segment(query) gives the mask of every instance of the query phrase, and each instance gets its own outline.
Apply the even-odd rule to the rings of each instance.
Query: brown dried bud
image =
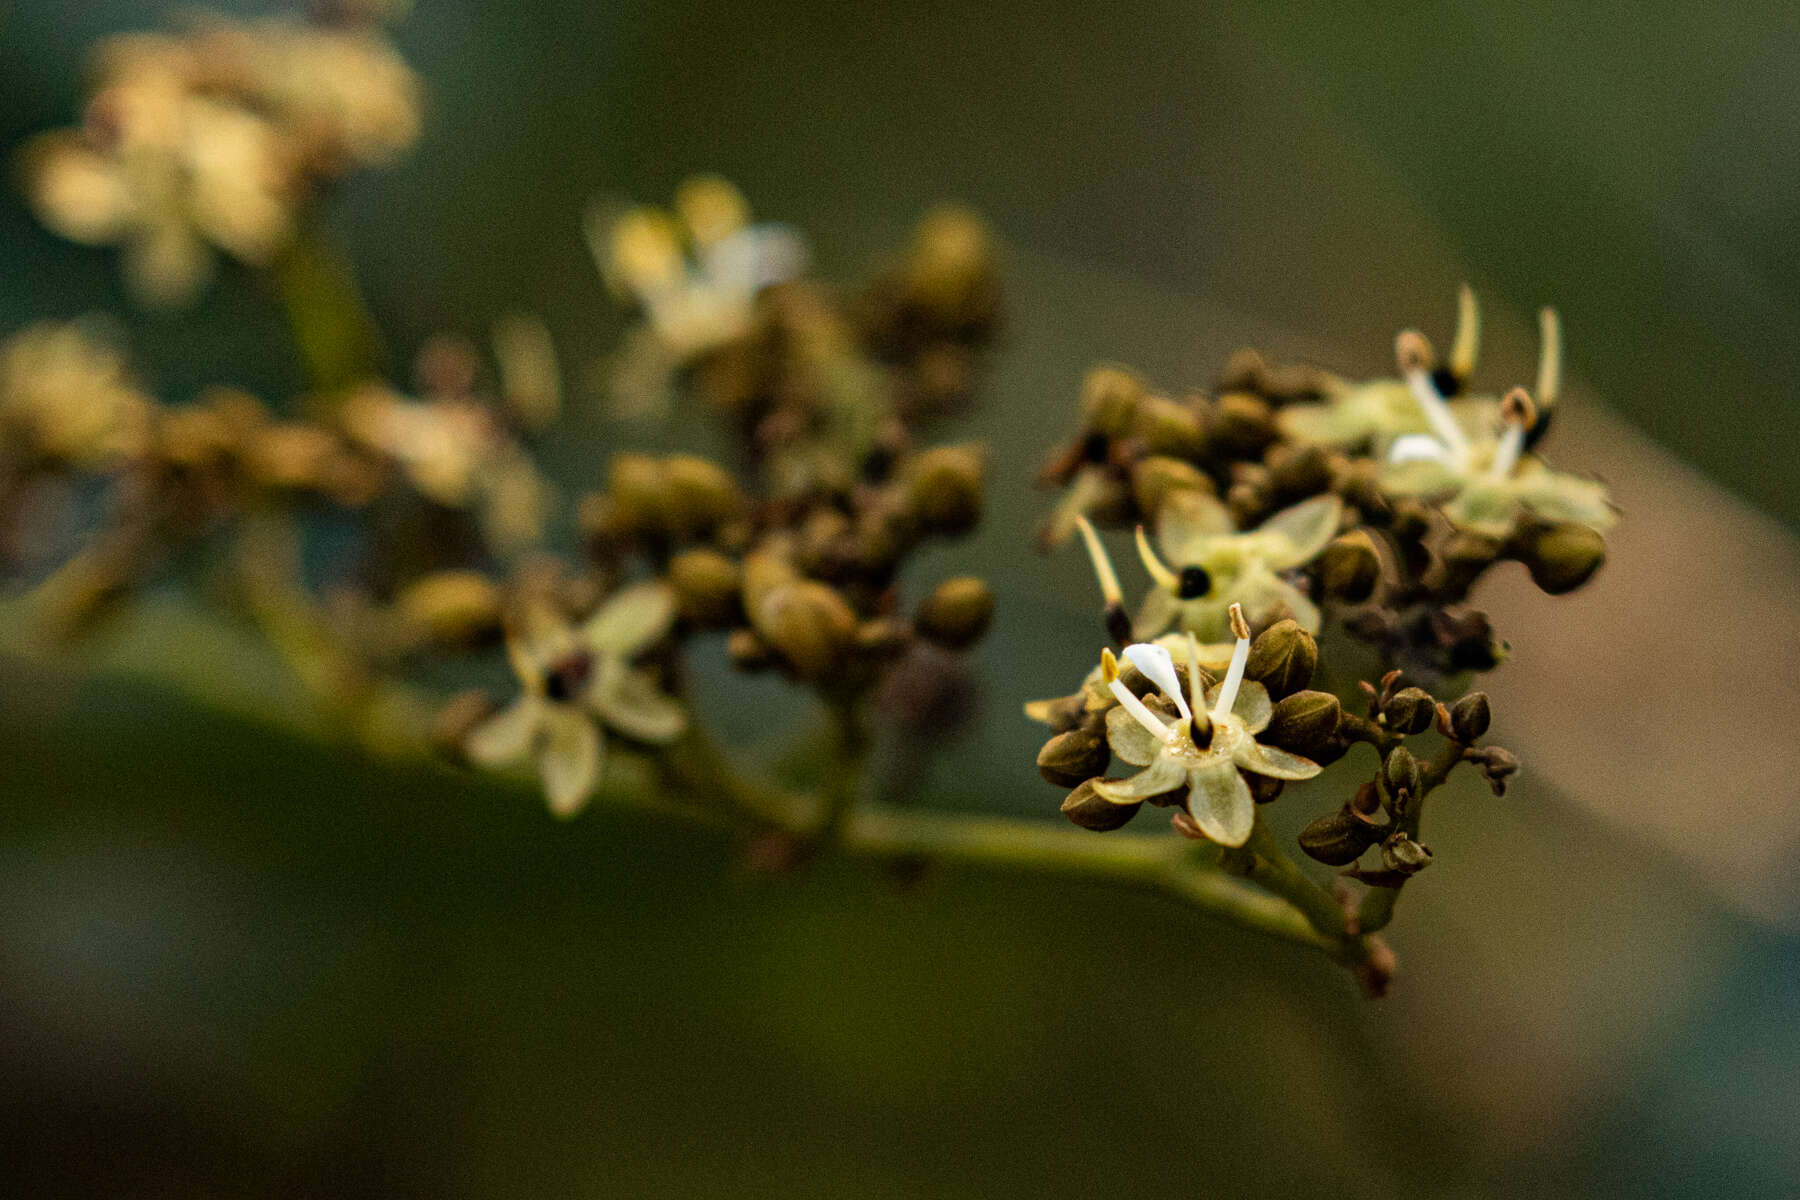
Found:
[[[1170,493],[1181,490],[1197,491],[1210,495],[1216,491],[1213,481],[1190,462],[1168,456],[1152,455],[1140,460],[1133,469],[1131,478],[1132,492],[1138,508],[1146,519],[1153,521],[1160,512],[1164,501]]]
[[[1341,703],[1335,695],[1323,691],[1302,690],[1285,697],[1274,707],[1270,723],[1258,740],[1310,758],[1334,738],[1338,731],[1342,716]]]
[[[1262,683],[1274,700],[1280,700],[1309,686],[1317,666],[1318,652],[1314,638],[1291,619],[1284,619],[1263,632],[1253,643],[1246,665],[1246,676]]]
[[[1603,535],[1588,526],[1575,523],[1536,526],[1522,532],[1519,539],[1518,556],[1526,565],[1534,582],[1543,591],[1552,595],[1566,594],[1584,585],[1604,563],[1606,549]]]
[[[915,618],[915,625],[920,635],[951,650],[964,649],[979,640],[991,626],[995,607],[993,595],[985,582],[979,578],[966,576],[948,580],[938,586],[921,606]]]
[[[980,522],[983,506],[982,490],[983,464],[980,449],[970,446],[937,447],[923,452],[910,464],[907,494],[909,510],[927,532],[950,535],[966,532]]]
[[[1137,404],[1146,395],[1146,386],[1141,378],[1121,368],[1102,365],[1091,370],[1082,384],[1081,409],[1086,428],[1110,437],[1122,437],[1130,426]]]
[[[749,614],[754,629],[789,665],[799,677],[813,682],[822,679],[841,663],[855,641],[857,626],[856,614],[842,595],[830,586],[808,579],[798,579],[771,590]]]
[[[1503,796],[1509,779],[1519,770],[1518,759],[1510,752],[1499,747],[1487,747],[1470,755],[1470,759],[1479,763],[1494,795]]]
[[[1117,829],[1128,823],[1142,809],[1142,804],[1116,804],[1099,795],[1088,780],[1074,789],[1063,802],[1061,810],[1075,825],[1094,831],[1105,832]]]
[[[1469,692],[1450,707],[1450,723],[1452,735],[1456,741],[1465,745],[1474,743],[1488,731],[1491,718],[1490,701],[1484,692]]]
[[[1100,732],[1081,727],[1058,734],[1044,744],[1037,757],[1037,765],[1041,775],[1049,782],[1058,786],[1071,787],[1102,774],[1110,761],[1110,751],[1105,738]]]
[[[688,623],[701,628],[716,628],[731,624],[739,613],[742,573],[737,563],[718,551],[706,548],[694,548],[675,555],[669,562],[668,578],[676,598],[678,612]]]
[[[1408,687],[1394,694],[1383,707],[1382,716],[1389,729],[1405,734],[1417,734],[1430,727],[1436,712],[1436,702],[1430,694],[1418,687]]]
[[[1320,578],[1326,594],[1335,599],[1354,604],[1367,600],[1373,593],[1380,576],[1380,558],[1372,538],[1366,530],[1356,529],[1339,535],[1328,544],[1320,559]]]
[[[1403,746],[1391,750],[1383,768],[1388,795],[1397,800],[1403,793],[1415,801],[1420,796],[1423,786],[1422,774],[1415,756]]]
[[[1412,876],[1431,864],[1432,856],[1428,848],[1412,840],[1402,831],[1397,831],[1382,842],[1381,856],[1384,867],[1403,876]]]
[[[462,646],[477,643],[498,633],[501,619],[502,597],[499,587],[484,576],[472,571],[446,570],[425,576],[404,589],[397,598],[397,608],[403,619],[439,645]]]
[[[1354,861],[1379,838],[1379,831],[1357,816],[1347,805],[1336,812],[1326,814],[1309,823],[1298,835],[1298,842],[1303,851],[1316,860],[1331,866],[1344,866]]]

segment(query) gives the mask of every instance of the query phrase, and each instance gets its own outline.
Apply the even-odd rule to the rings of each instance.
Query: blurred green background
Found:
[[[1583,771],[1531,775],[1502,802],[1465,787],[1445,800],[1430,839],[1439,861],[1401,907],[1397,995],[1371,1006],[1334,967],[1147,898],[1021,877],[955,872],[906,895],[850,865],[774,882],[742,879],[725,844],[611,812],[557,825],[532,793],[443,772],[400,773],[334,749],[279,715],[295,703],[252,650],[183,666],[240,680],[223,715],[127,677],[175,644],[155,614],[110,633],[92,675],[0,659],[0,1182],[13,1195],[667,1196],[1780,1195],[1800,1176],[1800,944],[1780,912],[1747,909],[1676,846],[1578,803]],[[588,380],[622,327],[580,243],[579,212],[597,190],[657,201],[694,169],[735,178],[763,214],[808,229],[827,278],[862,278],[932,202],[963,199],[990,218],[1006,247],[1011,315],[985,408],[944,431],[990,441],[994,500],[977,537],[919,557],[917,578],[980,569],[1001,594],[1001,624],[974,657],[988,700],[980,726],[933,767],[928,804],[1055,815],[1017,700],[1067,690],[1091,655],[1093,598],[1081,562],[1030,554],[1031,468],[1066,423],[1085,366],[1118,359],[1172,385],[1204,382],[1241,343],[1364,373],[1386,368],[1398,327],[1447,333],[1456,283],[1473,282],[1490,308],[1489,381],[1529,378],[1534,307],[1558,304],[1579,389],[1781,524],[1797,522],[1800,209],[1790,189],[1800,118],[1792,81],[1800,21],[1791,5],[1566,5],[586,4],[568,0],[421,0],[397,38],[433,90],[426,140],[398,169],[353,180],[338,210],[398,365],[433,331],[474,333],[517,306],[543,310],[560,339],[576,400],[551,466],[572,491],[639,432],[604,421]],[[165,400],[223,381],[283,400],[300,380],[277,306],[253,278],[230,275],[194,313],[131,318],[132,346]],[[165,6],[121,0],[0,0],[0,143],[73,119],[85,47],[106,31],[157,24]],[[41,232],[11,194],[0,200],[0,333],[39,316],[127,310],[112,261]],[[1593,694],[1498,711],[1496,735],[1530,759],[1535,727],[1587,718],[1586,735],[1625,757],[1664,735],[1608,713],[1607,672],[1628,635],[1591,652]],[[1587,598],[1526,605],[1507,631],[1525,654],[1533,620],[1618,624],[1645,575],[1679,605],[1682,570],[1648,536]],[[747,741],[781,689],[715,673],[714,720]],[[1679,469],[1630,443],[1590,435],[1567,464],[1612,478]],[[1778,572],[1792,569],[1789,534],[1748,518]],[[1736,783],[1702,796],[1729,842]],[[1764,715],[1747,737],[1793,742],[1792,725]],[[1788,781],[1759,797],[1790,821]]]

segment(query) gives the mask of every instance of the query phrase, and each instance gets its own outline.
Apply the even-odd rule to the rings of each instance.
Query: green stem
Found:
[[[326,393],[336,392],[380,374],[384,356],[379,329],[364,300],[349,256],[320,221],[316,219],[304,223],[293,244],[274,267],[275,280],[297,346],[312,386]]]
[[[1249,878],[1283,899],[1305,916],[1321,940],[1335,949],[1347,949],[1346,915],[1337,900],[1307,876],[1284,850],[1258,812],[1251,836],[1243,848],[1230,856]]]
[[[1419,841],[1426,798],[1446,781],[1451,771],[1464,757],[1466,748],[1448,740],[1442,750],[1421,769],[1422,794],[1400,818],[1399,827],[1412,840]],[[1402,887],[1374,887],[1367,892],[1358,907],[1356,918],[1360,931],[1366,934],[1378,932],[1391,923],[1395,906]]]

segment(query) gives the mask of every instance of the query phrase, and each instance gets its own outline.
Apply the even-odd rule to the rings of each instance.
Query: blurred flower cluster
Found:
[[[421,134],[422,86],[381,30],[381,21],[399,15],[399,4],[339,1],[304,21],[282,16],[244,23],[213,14],[196,13],[179,32],[120,35],[96,48],[83,122],[77,128],[44,134],[24,150],[27,193],[44,223],[74,241],[121,247],[127,283],[140,302],[167,307],[186,305],[199,294],[212,272],[215,250],[255,268],[274,264],[300,234],[327,185],[355,169],[388,163],[410,148]]]

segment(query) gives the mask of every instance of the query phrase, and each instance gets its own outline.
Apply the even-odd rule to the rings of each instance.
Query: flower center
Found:
[[[594,660],[591,653],[577,650],[569,653],[550,664],[545,670],[545,697],[559,703],[573,703],[585,689],[593,674]]]

